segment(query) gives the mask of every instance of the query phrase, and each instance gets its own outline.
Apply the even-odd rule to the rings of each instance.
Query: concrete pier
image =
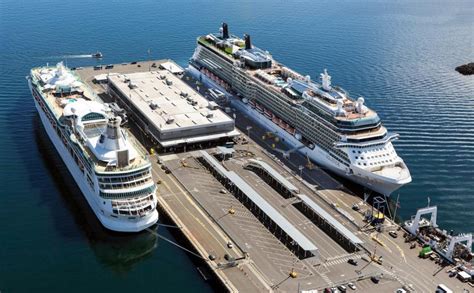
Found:
[[[325,289],[353,283],[359,292],[392,292],[402,287],[414,292],[434,292],[438,283],[443,283],[456,292],[469,289],[467,285],[449,277],[446,271],[448,267],[417,257],[420,248],[410,249],[410,243],[405,243],[399,226],[387,219],[380,233],[364,221],[364,213],[372,209],[339,182],[295,152],[288,159],[278,155],[277,148],[284,151],[288,149],[283,142],[271,137],[248,117],[236,111],[235,123],[242,133],[249,133],[246,127],[251,126],[250,138],[244,135],[235,140],[234,154],[223,157],[219,155],[220,150],[211,145],[198,149],[181,149],[176,153],[151,153],[154,180],[158,183],[158,201],[161,212],[174,223],[193,249],[223,287],[230,292],[293,292]],[[292,247],[294,239],[282,236],[278,229],[270,229],[265,215],[260,215],[235,194],[235,188],[219,179],[202,161],[202,150],[220,162],[220,167],[240,178],[264,201],[271,206],[271,211],[276,211],[300,234],[318,248],[318,257],[302,257]],[[80,77],[91,86],[104,101],[113,102],[114,98],[108,95],[107,85],[96,81],[95,76],[113,73],[131,73],[151,70],[170,60],[156,60],[143,62],[118,64],[108,69],[83,68],[75,70]],[[154,146],[147,134],[134,127],[133,120],[128,123],[130,128],[148,149]],[[206,87],[185,75],[180,78],[205,96]],[[255,169],[255,161],[263,162],[266,174],[260,169]],[[312,209],[313,217],[301,209],[304,204]],[[398,231],[398,238],[389,237],[388,231]],[[361,210],[356,211],[351,208],[357,203]],[[377,284],[372,281],[372,276],[380,279]],[[357,265],[350,264],[349,260],[357,261]],[[299,166],[305,166],[304,170],[299,171]]]

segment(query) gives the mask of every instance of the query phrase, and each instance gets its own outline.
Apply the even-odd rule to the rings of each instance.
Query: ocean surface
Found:
[[[399,215],[406,219],[431,199],[431,204],[439,207],[438,221],[443,228],[463,232],[474,232],[474,77],[463,76],[454,71],[455,66],[474,61],[474,1],[413,1],[407,0],[355,1],[287,1],[273,0],[251,1],[188,1],[150,0],[118,1],[0,0],[0,292],[30,292],[34,290],[53,292],[125,292],[129,291],[188,292],[206,292],[212,289],[202,279],[190,257],[181,250],[147,233],[131,236],[114,235],[101,229],[42,129],[25,78],[31,67],[65,61],[70,67],[93,65],[98,61],[80,56],[100,50],[105,56],[101,64],[117,63],[150,58],[172,58],[184,67],[195,49],[196,36],[217,31],[221,22],[226,20],[233,34],[250,33],[255,44],[271,52],[276,59],[316,79],[325,67],[332,76],[333,84],[341,85],[354,96],[364,96],[368,105],[377,111],[389,129],[402,135],[394,145],[411,170],[413,182],[399,191],[401,204]],[[161,227],[160,233],[173,240],[169,231]]]

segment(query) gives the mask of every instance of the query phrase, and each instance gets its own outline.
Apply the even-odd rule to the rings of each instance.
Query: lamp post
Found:
[[[302,175],[304,167],[303,165],[299,165],[298,170],[299,168],[300,174],[301,179],[302,177]]]
[[[249,141],[247,146],[247,150],[249,153],[250,141],[250,130],[252,129],[252,125],[251,127],[250,125],[246,127],[248,137]]]

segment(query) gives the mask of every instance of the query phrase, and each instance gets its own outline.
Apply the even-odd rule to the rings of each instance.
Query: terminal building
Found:
[[[177,76],[165,68],[152,71],[118,74],[108,74],[107,79],[109,94],[116,99],[118,103],[128,111],[139,127],[153,139],[164,152],[179,149],[203,148],[227,142],[240,134],[235,128],[234,120],[225,114],[216,103],[207,100]]]

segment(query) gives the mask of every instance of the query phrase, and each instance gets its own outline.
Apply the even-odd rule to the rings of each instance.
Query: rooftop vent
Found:
[[[130,80],[129,81],[128,86],[130,89],[134,89],[138,87]]]
[[[213,113],[209,111],[209,112],[206,113],[206,117],[209,118],[213,118],[214,114]]]
[[[166,84],[168,85],[172,85],[173,84],[172,80],[168,79],[166,79]]]
[[[183,91],[179,94],[183,97],[187,97],[188,95],[188,93]]]
[[[159,106],[155,103],[153,102],[152,101],[149,105],[152,110],[156,110],[158,107]]]
[[[174,118],[172,117],[167,117],[166,120],[167,125],[168,124],[172,124],[174,122]]]
[[[217,103],[216,103],[212,101],[210,103],[209,101],[208,107],[210,110],[214,110],[217,109],[218,106]]]

